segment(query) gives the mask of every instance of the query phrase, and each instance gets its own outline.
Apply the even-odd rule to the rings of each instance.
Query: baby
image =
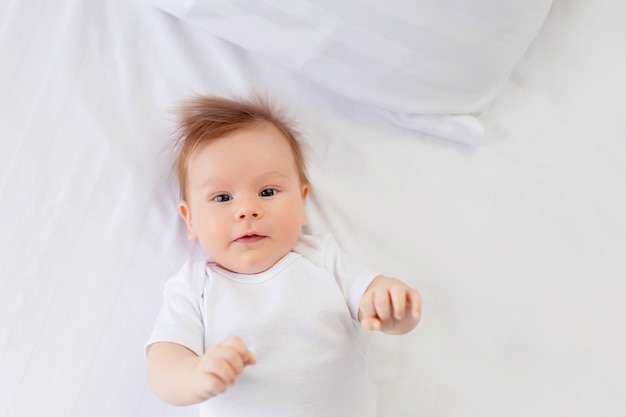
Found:
[[[292,128],[265,102],[242,102],[210,97],[197,97],[184,106],[176,143],[178,175],[181,193],[179,211],[186,224],[188,239],[197,240],[211,260],[188,262],[166,284],[163,304],[146,349],[148,383],[162,400],[175,405],[200,404],[200,416],[344,416],[373,416],[377,413],[375,387],[368,381],[363,357],[357,346],[358,324],[367,331],[379,330],[389,334],[406,334],[418,324],[421,314],[420,294],[398,279],[383,276],[350,260],[329,236],[305,236],[301,230],[306,223],[305,203],[310,190],[302,151]]]

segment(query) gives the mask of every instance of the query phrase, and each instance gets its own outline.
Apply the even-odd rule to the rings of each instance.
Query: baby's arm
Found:
[[[417,326],[421,317],[421,297],[418,291],[407,286],[403,281],[379,275],[369,285],[359,303],[359,320],[364,329],[371,331],[380,330],[389,334],[405,334]]]
[[[224,392],[229,385],[233,385],[245,366],[255,364],[256,360],[243,341],[237,337],[231,337],[225,341],[215,345],[205,352],[203,356],[198,356],[190,350],[178,344],[166,342],[159,342],[150,346],[147,356],[147,374],[148,382],[154,392],[164,401],[174,405],[188,405],[201,402]]]

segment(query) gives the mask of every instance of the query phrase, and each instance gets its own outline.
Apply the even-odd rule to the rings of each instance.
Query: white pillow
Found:
[[[397,124],[447,139],[476,144],[482,139],[483,127],[476,117],[487,109],[538,32],[550,8],[552,0],[228,0],[153,0],[158,7],[184,20],[198,24],[211,33],[247,49],[263,55],[302,74],[341,95],[379,109]]]

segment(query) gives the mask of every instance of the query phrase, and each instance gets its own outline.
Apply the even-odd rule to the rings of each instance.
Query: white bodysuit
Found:
[[[200,404],[200,416],[240,417],[263,416],[281,417],[312,416],[372,417],[376,415],[376,392],[366,373],[363,355],[358,350],[358,303],[365,290],[377,273],[345,259],[332,237],[326,235],[321,237],[302,236],[292,251],[267,271],[257,274],[236,274],[207,261],[186,263],[177,274],[167,282],[164,292],[164,302],[148,344],[165,341],[180,344],[201,355],[211,346],[233,336],[240,336],[257,358],[257,364],[245,368],[235,384],[224,393]]]

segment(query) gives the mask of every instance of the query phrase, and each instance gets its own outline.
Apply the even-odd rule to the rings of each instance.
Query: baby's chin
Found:
[[[262,273],[270,269],[288,253],[275,256],[270,259],[266,257],[262,259],[243,259],[238,262],[223,262],[215,261],[219,266],[231,272],[250,275]]]

